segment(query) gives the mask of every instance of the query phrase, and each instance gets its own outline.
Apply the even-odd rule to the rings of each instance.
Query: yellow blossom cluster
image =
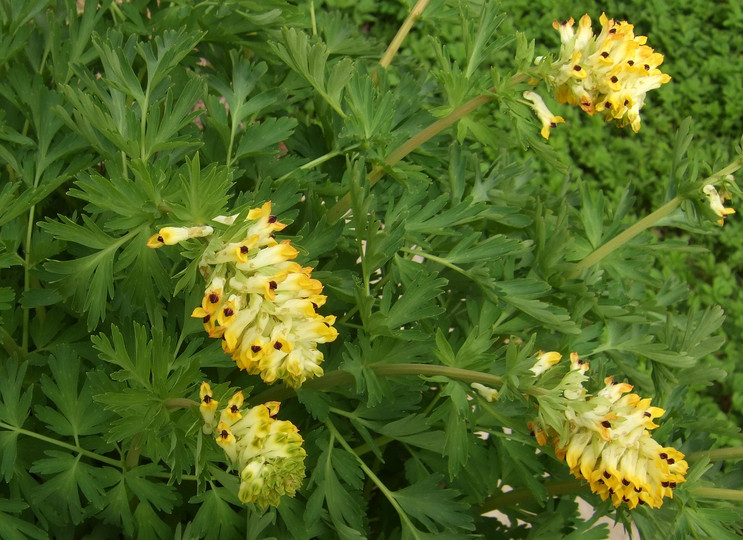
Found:
[[[634,26],[625,21],[616,22],[602,13],[600,20],[602,31],[594,36],[590,17],[586,14],[580,20],[576,31],[573,18],[561,24],[555,21],[552,26],[560,32],[561,46],[557,59],[549,65],[546,81],[554,89],[557,102],[578,105],[589,114],[601,113],[607,121],[615,120],[620,127],[628,125],[636,132],[641,128],[640,110],[644,104],[646,93],[670,81],[670,76],[661,72],[659,68],[664,56],[646,45],[647,37],[634,35]],[[554,118],[549,111],[539,114],[544,126],[547,113]],[[542,134],[547,138],[550,131],[543,128]],[[542,63],[545,58],[539,57],[536,62]],[[559,121],[553,120],[552,125]]]
[[[215,433],[217,442],[223,449],[229,460],[239,471],[241,482],[238,493],[239,499],[245,503],[254,503],[263,508],[269,505],[278,506],[282,495],[293,497],[305,477],[304,459],[307,454],[302,446],[303,440],[294,424],[288,421],[275,420],[279,410],[279,402],[271,402],[243,410],[244,398],[242,391],[235,393],[216,419],[216,412],[219,402],[214,399],[212,390],[208,383],[202,382],[200,390],[201,403],[200,409],[204,422],[203,431],[208,434]]]
[[[321,316],[317,311],[326,301],[321,282],[311,277],[312,269],[291,261],[299,254],[289,240],[277,241],[274,234],[285,227],[271,212],[271,203],[267,202],[261,207],[250,210],[244,222],[236,232],[234,226],[228,229],[231,241],[225,241],[222,236],[213,233],[212,227],[163,228],[147,242],[150,247],[158,247],[191,238],[212,235],[211,241],[200,262],[200,268],[208,283],[200,306],[193,310],[192,316],[200,318],[210,337],[221,339],[223,350],[231,355],[237,366],[251,374],[259,374],[265,382],[272,383],[280,379],[293,387],[299,387],[306,379],[323,375],[320,364],[324,359],[316,344],[334,341],[338,334],[334,327],[335,316]],[[214,221],[233,226],[237,216],[218,216]]]
[[[634,388],[629,383],[616,383],[610,376],[604,380],[605,386],[594,396],[588,396],[582,384],[587,379],[584,375],[589,365],[574,353],[571,356],[571,375],[564,379],[572,382],[562,386],[566,416],[569,424],[567,437],[560,437],[557,431],[560,427],[547,425],[543,419],[532,421],[529,426],[541,446],[551,442],[558,458],[566,461],[573,475],[587,480],[592,491],[605,500],[609,498],[616,507],[626,503],[630,508],[645,504],[656,509],[662,505],[664,497],[673,498],[673,489],[684,481],[688,466],[682,453],[671,447],[663,447],[651,437],[649,431],[657,427],[653,420],[665,414],[663,409],[652,406],[649,398],[644,399],[630,391]]]

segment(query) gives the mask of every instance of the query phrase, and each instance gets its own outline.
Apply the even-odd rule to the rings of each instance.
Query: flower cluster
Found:
[[[564,380],[570,382],[562,385],[566,417],[570,426],[567,436],[560,437],[557,432],[559,426],[550,426],[542,419],[531,422],[529,426],[541,446],[549,441],[554,446],[557,457],[566,461],[573,475],[588,480],[592,491],[605,500],[610,498],[615,507],[625,503],[631,508],[645,504],[655,508],[662,506],[664,497],[673,498],[673,489],[684,481],[688,466],[682,453],[671,447],[663,447],[650,436],[649,430],[659,427],[653,421],[664,414],[664,410],[651,405],[651,400],[629,392],[634,388],[630,384],[614,382],[611,376],[605,379],[605,387],[594,396],[587,398],[583,384],[588,365],[573,352],[571,356],[571,370]]]
[[[212,234],[212,227],[164,228],[150,239],[149,247],[158,247],[194,237],[213,235],[200,263],[200,269],[208,283],[200,306],[193,310],[192,316],[200,318],[210,337],[221,338],[224,351],[232,356],[238,367],[252,374],[259,374],[265,382],[272,383],[280,379],[293,387],[298,387],[309,378],[321,376],[323,356],[316,344],[334,341],[338,334],[334,327],[335,317],[319,315],[316,310],[326,302],[321,281],[311,278],[312,267],[303,267],[292,260],[299,254],[288,240],[277,241],[274,234],[285,227],[271,212],[271,203],[267,202],[262,207],[249,210],[244,223],[234,226],[237,216],[219,216],[213,221],[232,226],[224,235]],[[228,232],[230,241],[223,240]]]
[[[293,497],[305,477],[304,460],[306,453],[302,446],[303,440],[294,424],[288,421],[275,420],[279,408],[279,402],[270,402],[243,410],[244,397],[242,392],[237,392],[222,410],[218,420],[216,414],[218,404],[208,383],[202,382],[200,393],[201,400],[200,409],[204,422],[203,431],[208,434],[215,433],[217,442],[224,450],[229,460],[239,471],[241,481],[238,496],[243,503],[255,503],[264,508],[269,505],[277,506],[282,495]]]
[[[546,81],[554,89],[557,102],[578,105],[589,114],[601,113],[607,121],[616,120],[619,126],[630,125],[636,133],[641,127],[640,111],[648,91],[659,87],[670,80],[670,76],[661,72],[659,68],[664,57],[645,44],[648,39],[644,36],[635,36],[632,25],[624,21],[616,22],[602,14],[600,18],[602,29],[598,35],[594,35],[591,24],[591,18],[586,14],[579,20],[577,32],[573,27],[573,18],[561,24],[556,21],[552,25],[560,32],[561,46],[558,58],[548,66]],[[545,62],[541,56],[536,62]]]

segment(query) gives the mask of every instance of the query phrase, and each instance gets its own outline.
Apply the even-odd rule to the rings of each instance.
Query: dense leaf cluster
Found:
[[[741,467],[711,462],[702,454],[720,440],[739,441],[738,429],[693,388],[723,381],[731,362],[717,360],[724,315],[712,300],[735,280],[733,261],[698,298],[678,268],[693,257],[710,273],[719,271],[678,230],[708,234],[716,220],[697,188],[720,156],[698,149],[678,91],[660,91],[638,140],[596,123],[558,129],[548,145],[538,136],[538,122],[522,99],[535,54],[557,40],[542,34],[557,13],[491,3],[432,2],[401,55],[385,71],[377,62],[408,10],[394,4],[290,3],[276,0],[170,1],[0,0],[0,478],[0,538],[467,538],[604,538],[608,529],[596,520],[607,515],[638,527],[644,537],[735,537],[743,522],[740,507],[710,495],[712,486],[741,489]],[[326,374],[294,392],[240,372],[191,315],[205,292],[198,264],[206,244],[197,239],[151,251],[146,240],[161,227],[205,225],[215,216],[241,213],[268,200],[287,228],[279,234],[301,250],[299,258],[325,286],[325,312],[337,315],[338,340],[324,347]],[[566,466],[531,437],[526,423],[537,414],[567,427],[554,384],[536,386],[530,369],[538,350],[576,351],[591,363],[594,390],[609,373],[668,411],[654,438],[695,457],[687,481],[660,510],[614,508],[571,479]],[[204,435],[194,402],[202,379],[209,379],[219,400],[242,388],[252,405],[275,399],[305,439],[307,478],[297,497],[265,511],[237,500],[238,480],[211,436]],[[644,232],[597,264],[584,267],[579,263],[650,210],[676,197],[685,200],[656,233]],[[690,32],[668,29],[664,6],[658,5],[652,39],[669,54],[686,55]],[[433,137],[415,139],[423,130],[482,95],[482,105]],[[498,388],[500,397],[491,403],[469,386],[476,381]],[[596,508],[593,518],[579,514],[577,495]],[[729,5],[731,26],[742,16]],[[733,96],[737,79],[721,85]],[[724,155],[734,151],[703,140]],[[721,102],[735,113],[737,100]],[[482,515],[497,508],[502,519]]]

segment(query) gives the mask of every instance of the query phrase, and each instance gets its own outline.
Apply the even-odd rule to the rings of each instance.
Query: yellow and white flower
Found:
[[[682,453],[672,447],[663,447],[650,436],[649,431],[659,426],[653,421],[664,414],[664,410],[651,405],[651,400],[630,393],[633,387],[627,383],[616,383],[612,377],[606,377],[603,388],[594,396],[587,398],[573,387],[565,390],[565,413],[569,426],[568,434],[561,438],[557,432],[560,427],[546,424],[544,419],[530,421],[529,427],[541,446],[550,441],[554,447],[557,457],[566,461],[573,475],[588,480],[592,491],[606,500],[610,498],[615,507],[625,503],[631,508],[645,504],[654,508],[661,507],[664,497],[673,498],[673,488],[684,481],[688,466]],[[578,363],[578,357],[571,355],[571,371],[565,378],[579,372],[585,373],[584,363]]]
[[[562,23],[554,22],[553,27],[560,33],[561,47],[557,59],[549,65],[545,81],[554,89],[557,102],[580,106],[588,114],[601,113],[606,121],[615,120],[619,126],[629,125],[636,133],[641,127],[640,110],[643,106],[647,92],[670,81],[670,76],[661,72],[659,68],[664,57],[646,45],[647,37],[634,35],[634,26],[624,21],[616,22],[602,13],[600,20],[602,31],[595,36],[591,26],[591,18],[586,14],[579,20],[578,31],[574,31],[574,18]],[[545,61],[541,56],[536,62],[540,63]]]
[[[531,102],[531,107],[533,108],[542,124],[541,134],[544,139],[549,139],[550,135],[550,129],[556,127],[558,123],[563,123],[566,121],[560,116],[554,115],[549,109],[540,95],[532,91],[525,91],[522,96]]]
[[[287,240],[277,241],[274,234],[286,227],[271,212],[271,202],[249,211],[241,229],[234,231],[236,216],[220,216],[214,221],[232,225],[229,242],[222,242],[220,236],[208,227],[212,238],[199,266],[208,282],[201,304],[193,310],[192,317],[200,318],[209,337],[222,339],[223,350],[232,356],[238,368],[261,376],[267,384],[282,380],[291,386],[298,387],[307,379],[322,375],[323,354],[317,350],[317,344],[334,341],[338,334],[333,325],[336,317],[319,315],[317,311],[325,302],[322,283],[311,277],[313,268],[301,266],[293,260],[299,253]],[[205,234],[207,228],[163,228],[155,238],[155,243],[162,245]]]
[[[236,392],[222,411],[217,423],[212,409],[211,416],[204,415],[204,431],[208,433],[214,431],[217,443],[225,452],[229,460],[238,470],[241,481],[237,497],[244,503],[254,503],[263,508],[270,505],[277,506],[282,495],[293,497],[296,491],[300,487],[305,475],[303,439],[295,425],[288,421],[282,421],[275,418],[279,411],[279,402],[270,402],[243,410],[244,397],[242,392]],[[207,388],[210,396],[211,390],[208,384],[204,382],[201,389]],[[218,403],[212,399],[206,404],[213,409],[211,404]]]
[[[726,216],[735,213],[735,209],[724,207],[724,202],[730,198],[729,194],[725,191],[719,193],[714,185],[709,184],[704,186],[703,191],[707,197],[711,208],[721,219],[717,221],[719,225],[723,225]]]

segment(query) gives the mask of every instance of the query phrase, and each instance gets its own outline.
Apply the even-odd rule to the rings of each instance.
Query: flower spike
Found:
[[[654,508],[661,507],[664,497],[673,498],[673,488],[684,481],[688,466],[682,453],[672,447],[663,447],[650,436],[649,430],[659,427],[652,421],[663,415],[665,410],[651,406],[651,401],[631,393],[633,385],[614,381],[612,377],[606,377],[604,387],[593,397],[587,397],[583,384],[588,364],[580,363],[577,354],[571,354],[571,370],[565,377],[562,385],[566,418],[569,425],[567,436],[559,437],[560,426],[549,425],[543,418],[530,422],[528,426],[541,446],[551,442],[558,458],[566,462],[574,476],[588,480],[593,492],[601,496],[603,500],[610,499],[616,507],[626,503],[631,509],[644,504]]]
[[[646,45],[647,37],[634,35],[634,26],[624,21],[617,22],[603,14],[599,17],[602,29],[598,36],[593,33],[590,17],[586,14],[580,19],[577,31],[573,30],[574,18],[561,24],[556,21],[552,25],[560,33],[561,47],[557,60],[547,67],[546,83],[553,88],[558,102],[579,106],[589,114],[601,113],[606,121],[615,121],[621,127],[629,125],[636,133],[641,127],[640,110],[643,106],[647,92],[669,82],[671,77],[659,70],[664,57]],[[539,64],[545,61],[544,57],[536,59]]]
[[[333,327],[336,317],[319,315],[317,311],[325,302],[322,283],[311,277],[312,267],[304,267],[293,261],[299,253],[289,240],[277,241],[274,234],[286,227],[271,211],[271,201],[248,211],[245,221],[240,225],[235,224],[238,215],[215,217],[214,222],[231,226],[229,241],[223,241],[221,235],[210,227],[164,228],[147,243],[151,247],[159,247],[193,237],[211,235],[211,240],[198,265],[208,282],[200,305],[193,309],[191,316],[200,319],[209,337],[222,340],[222,349],[231,356],[238,368],[260,376],[267,384],[281,380],[295,388],[310,378],[322,376],[323,355],[317,348],[317,344],[335,341],[339,332]]]
[[[279,411],[279,402],[274,401],[243,410],[244,397],[242,391],[235,393],[221,413],[219,422],[215,419],[213,411],[210,417],[205,416],[204,432],[214,432],[216,442],[224,451],[230,462],[238,469],[241,482],[237,497],[244,503],[255,503],[262,508],[278,505],[282,495],[293,496],[301,485],[305,475],[303,439],[293,423],[275,418]],[[201,386],[202,402],[207,397],[211,397],[211,390],[205,381]],[[217,401],[210,399],[209,406],[215,410]]]

